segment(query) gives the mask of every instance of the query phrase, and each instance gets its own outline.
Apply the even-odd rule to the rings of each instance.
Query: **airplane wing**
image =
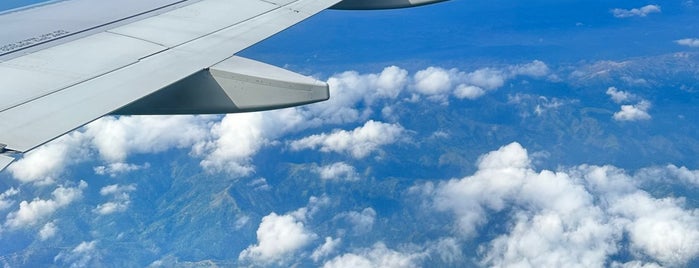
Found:
[[[340,2],[339,9],[364,9],[402,7],[424,4],[440,0],[166,0],[56,0],[42,4],[0,13],[0,86],[0,171],[12,162],[16,154],[24,153],[102,116],[110,114],[191,114],[248,112],[295,106],[329,99],[327,84],[283,69],[232,55]]]

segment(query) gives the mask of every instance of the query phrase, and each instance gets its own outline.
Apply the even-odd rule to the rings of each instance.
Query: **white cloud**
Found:
[[[247,176],[254,172],[254,167],[251,162],[254,155],[266,145],[272,144],[275,139],[285,133],[304,127],[306,119],[299,109],[284,109],[272,111],[252,113],[227,114],[222,120],[211,127],[209,137],[195,145],[193,149],[193,154],[205,158],[199,163],[207,172],[224,172],[237,177]]]
[[[550,69],[543,61],[535,60],[530,63],[518,65],[510,66],[509,70],[510,72],[510,76],[518,76],[523,75],[521,76],[540,77],[544,77],[550,74]]]
[[[349,222],[352,227],[353,233],[355,235],[361,235],[370,232],[372,229],[377,216],[376,212],[373,208],[369,207],[364,209],[360,212],[355,211],[351,211],[338,214],[335,218],[337,219],[344,218]]]
[[[618,121],[631,121],[648,120],[652,118],[648,112],[652,104],[646,100],[641,99],[638,103],[634,105],[622,105],[619,112],[614,113],[613,118]],[[624,91],[619,90],[615,87],[609,87],[606,92],[615,103],[619,104],[631,102],[639,99],[639,97],[634,94]]]
[[[696,186],[699,186],[699,170],[690,170],[687,168],[683,166],[682,167],[678,167],[674,165],[667,165],[665,168],[670,174],[684,181],[684,182],[692,184]]]
[[[93,211],[98,214],[103,215],[107,215],[120,212],[123,212],[127,210],[129,205],[129,202],[114,202],[110,201],[110,202],[103,203],[98,205]]]
[[[317,236],[305,228],[303,223],[295,218],[291,215],[279,215],[272,213],[263,218],[256,233],[257,235],[258,244],[252,245],[241,252],[239,258],[241,260],[245,260],[263,264],[269,264],[281,261],[289,255],[306,246]]]
[[[371,268],[375,267],[388,268],[418,267],[417,262],[425,256],[420,253],[406,253],[400,252],[387,248],[385,244],[378,242],[371,248],[359,250],[354,253],[348,253],[334,258],[323,265],[324,268],[365,268],[363,267]]]
[[[531,168],[530,159],[525,149],[516,142],[486,154],[479,159],[478,169],[472,176],[448,181],[435,186],[429,183],[412,190],[431,197],[431,206],[438,210],[447,211],[455,216],[454,227],[455,234],[468,238],[476,237],[482,228],[489,228],[487,223],[495,220],[508,227],[506,231],[481,246],[481,264],[485,266],[565,267],[573,266],[594,267],[605,266],[613,256],[625,250],[640,259],[647,259],[669,266],[682,266],[699,255],[699,211],[685,209],[681,198],[668,197],[657,198],[638,188],[637,180],[614,167],[582,166],[555,172],[545,170],[537,172]],[[507,211],[505,218],[490,218],[493,213]],[[644,264],[636,262],[616,265],[632,267]]]
[[[633,177],[640,181],[647,183],[678,184],[685,186],[699,186],[699,170],[691,170],[684,166],[679,167],[671,164],[665,166],[644,168],[638,171]]]
[[[579,101],[575,99],[571,99],[563,100],[555,97],[551,98],[544,96],[540,96],[528,94],[517,93],[513,95],[508,95],[508,104],[512,104],[517,106],[521,109],[519,114],[522,118],[526,118],[532,115],[532,111],[536,116],[541,116],[550,111],[559,109],[565,105],[577,102]]]
[[[663,264],[671,266],[681,266],[699,255],[699,217],[699,211],[687,211],[683,209],[681,201],[673,198],[656,199],[644,192],[635,192],[614,200],[610,209],[611,212],[617,213],[629,221],[626,227],[633,249],[642,255],[647,255]]]
[[[655,13],[661,13],[661,7],[657,5],[647,5],[640,8],[626,9],[615,8],[611,11],[614,17],[620,18],[639,17],[645,17],[650,14]]]
[[[103,196],[111,196],[112,200],[99,205],[93,210],[96,213],[102,215],[106,215],[115,213],[119,212],[123,212],[127,210],[131,202],[129,192],[132,192],[136,190],[136,186],[132,184],[130,185],[121,185],[115,184],[106,186],[100,189],[100,194]]]
[[[133,184],[128,185],[124,185],[112,184],[114,185],[109,185],[101,188],[100,190],[100,194],[104,196],[109,195],[114,195],[116,196],[126,192],[131,192],[136,190],[136,186]]]
[[[306,207],[299,208],[295,211],[289,214],[293,216],[298,220],[305,221],[308,219],[313,217],[316,213],[320,211],[321,208],[328,206],[331,202],[330,198],[324,195],[320,197],[311,196],[308,203]]]
[[[116,163],[111,163],[107,165],[103,166],[98,166],[93,168],[95,174],[100,175],[108,175],[111,177],[115,177],[119,175],[135,171],[149,168],[151,164],[147,163],[141,165],[118,162]]]
[[[367,110],[361,111],[356,108],[361,102],[365,106],[369,106],[376,101],[382,99],[396,99],[403,91],[408,81],[408,71],[394,66],[390,66],[385,68],[381,73],[375,74],[360,74],[354,71],[349,71],[334,75],[326,81],[330,86],[330,93],[332,97],[327,101],[309,106],[304,107],[303,110],[311,114],[307,119],[317,121],[328,123],[345,123],[354,122],[365,119],[370,112]]]
[[[201,166],[206,170],[217,172],[226,172],[236,176],[245,176],[253,172],[254,168],[251,163],[251,158],[262,146],[266,141],[264,136],[262,127],[263,115],[260,113],[245,113],[228,115],[220,122],[216,124],[211,131],[215,140],[206,144],[208,153],[201,162]]]
[[[123,162],[129,154],[138,153],[153,153],[162,152],[174,148],[188,148],[207,137],[209,128],[209,122],[216,117],[210,116],[173,115],[175,116],[136,116],[104,117],[87,125],[85,133],[89,136],[101,156],[109,162]]]
[[[7,199],[18,194],[19,192],[20,191],[14,188],[11,188],[2,193],[0,193],[0,211],[4,210],[12,206],[15,202],[14,200],[9,200]]]
[[[691,47],[699,47],[699,39],[697,38],[688,38],[684,39],[676,40],[675,42],[680,45]]]
[[[314,171],[319,174],[320,178],[324,180],[335,180],[356,181],[360,179],[354,167],[343,162],[338,162],[332,164],[318,167],[314,167]]]
[[[97,242],[98,241],[94,240],[89,242],[86,241],[82,242],[70,251],[66,250],[63,251],[54,257],[54,262],[63,263],[65,267],[86,267],[103,266],[99,264],[100,254],[97,248]]]
[[[322,259],[333,253],[338,248],[341,243],[341,238],[334,239],[331,237],[326,237],[325,240],[324,244],[315,249],[311,255],[311,259],[312,259],[316,262],[317,262]]]
[[[405,133],[405,129],[401,125],[377,122],[370,120],[362,126],[351,131],[337,130],[330,134],[324,134],[313,135],[290,143],[290,148],[296,151],[304,149],[318,149],[323,152],[347,153],[358,159],[363,158],[376,151],[382,146],[394,143],[400,140]]]
[[[482,88],[477,86],[461,84],[455,89],[454,94],[457,98],[462,99],[466,98],[471,100],[476,99],[486,94],[486,91]]]
[[[378,76],[376,79],[375,86],[377,90],[377,96],[381,97],[385,97],[390,99],[394,99],[398,97],[398,96],[404,88],[408,80],[408,73],[406,70],[399,68],[395,66],[391,66],[385,68]]]
[[[650,102],[646,101],[647,100],[643,100],[635,105],[621,105],[621,111],[617,112],[613,115],[613,118],[618,121],[631,121],[648,120],[652,118],[647,111],[649,110],[651,106]]]
[[[442,262],[449,264],[455,264],[461,262],[464,258],[462,247],[456,238],[448,237],[449,238],[444,238],[437,241],[429,244],[427,249],[427,253],[431,255],[435,255],[439,257]]]
[[[618,104],[624,103],[630,101],[637,99],[637,96],[633,94],[626,91],[621,91],[619,90],[615,87],[609,87],[607,91],[606,90],[606,94],[610,96],[613,101]]]
[[[14,177],[22,182],[31,182],[39,184],[48,184],[54,182],[63,172],[66,166],[89,160],[93,149],[104,159],[115,164],[95,168],[96,173],[102,172],[106,174],[115,175],[120,172],[126,172],[135,167],[120,163],[130,154],[137,153],[153,153],[160,152],[174,148],[183,148],[190,147],[206,137],[210,121],[216,117],[209,116],[124,116],[118,117],[106,116],[87,125],[82,129],[63,136],[26,154],[8,168]]]
[[[78,187],[68,187],[60,186],[52,192],[52,199],[45,200],[37,198],[29,202],[23,200],[20,204],[19,210],[9,213],[6,220],[5,225],[6,226],[13,229],[27,227],[35,225],[51,215],[57,210],[67,206],[76,200],[82,197],[82,191],[87,187],[87,183],[81,181]]]
[[[423,95],[429,96],[432,100],[440,102],[445,102],[452,87],[452,83],[453,77],[457,76],[458,72],[456,69],[448,70],[436,67],[431,67],[417,72],[414,76],[414,90]]]
[[[506,73],[501,70],[490,68],[482,68],[484,69],[479,69],[470,73],[466,74],[465,80],[470,84],[485,89],[489,90],[493,90],[498,88],[504,85],[505,81],[508,77]]]
[[[238,216],[235,222],[234,227],[235,230],[240,230],[240,229],[248,224],[250,220],[250,217],[246,215],[238,215]]]
[[[271,186],[270,186],[265,178],[259,178],[257,179],[256,179],[247,184],[247,185],[255,188],[255,190],[260,190],[264,191],[272,189],[271,188]]]
[[[53,221],[47,223],[40,229],[39,234],[39,239],[42,241],[46,240],[52,237],[57,233],[58,229]]]
[[[35,149],[29,152],[8,167],[14,178],[24,183],[33,183],[41,185],[45,185],[53,183],[63,172],[67,165],[76,163],[85,160],[88,155],[82,148],[85,141],[85,134],[76,131],[61,137],[56,140]]]
[[[429,67],[415,73],[412,83],[409,87],[417,94],[412,97],[426,96],[430,100],[446,104],[448,103],[448,96],[453,95],[460,99],[476,99],[488,93],[501,87],[510,79],[520,76],[526,76],[536,78],[544,77],[550,74],[550,70],[544,62],[536,60],[529,63],[516,65],[512,65],[501,68],[482,68],[469,72],[464,72],[457,69],[446,69],[438,67]]]
[[[279,215],[273,212],[262,218],[261,222],[256,233],[258,243],[248,247],[239,254],[239,261],[244,262],[249,262],[257,265],[268,266],[274,264],[281,265],[293,257],[294,253],[307,246],[314,240],[317,239],[317,235],[310,230],[305,226],[304,222],[311,218],[323,207],[330,203],[330,199],[326,196],[318,197],[312,196],[309,200],[308,205],[297,210],[284,215]]]
[[[526,76],[536,78],[544,77],[550,74],[550,69],[544,62],[536,60],[529,63],[509,66],[501,69],[493,68],[482,68],[469,73],[459,73],[459,78],[454,79],[459,83],[454,90],[453,95],[460,99],[476,99],[486,94],[503,86],[507,80],[520,76]]]

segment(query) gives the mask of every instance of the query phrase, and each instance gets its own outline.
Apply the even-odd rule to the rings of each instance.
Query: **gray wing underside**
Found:
[[[109,6],[94,4],[141,2],[127,9],[127,14],[88,17],[84,22],[54,23],[55,27],[47,31],[23,31],[15,29],[0,39],[0,163],[0,170],[10,163],[14,153],[23,153],[107,114],[149,114],[224,113],[262,110],[293,106],[328,99],[327,87],[325,83],[265,64],[232,55],[335,4],[341,0],[211,0],[189,1],[159,0],[155,1],[69,0],[12,12],[0,14],[0,24],[37,21],[36,14],[53,14],[57,22],[65,22],[63,12],[91,4],[96,9],[95,14],[109,10]]]

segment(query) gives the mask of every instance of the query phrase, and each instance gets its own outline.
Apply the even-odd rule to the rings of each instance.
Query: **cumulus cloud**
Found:
[[[486,91],[482,88],[477,86],[461,84],[455,89],[454,94],[457,98],[462,99],[466,98],[467,99],[472,99],[470,100],[476,99],[486,94]]]
[[[317,167],[313,169],[319,175],[321,179],[326,180],[335,180],[356,181],[360,179],[354,167],[343,162],[338,162],[333,164]]]
[[[414,89],[419,93],[423,95],[429,96],[430,99],[437,101],[444,102],[448,96],[448,95],[451,90],[454,77],[458,75],[458,71],[455,69],[450,70],[434,67],[430,67],[428,68],[417,72],[414,76]]]
[[[47,223],[40,229],[39,234],[39,239],[43,241],[48,239],[56,235],[58,229],[54,222],[53,221]]]
[[[331,254],[338,248],[341,243],[341,238],[334,239],[331,237],[326,237],[325,240],[324,244],[315,249],[311,255],[311,259],[312,259],[316,262],[317,262],[322,259]]]
[[[22,182],[31,182],[37,184],[49,184],[55,181],[63,172],[66,166],[83,162],[91,159],[91,155],[96,152],[105,160],[113,164],[97,167],[94,172],[112,175],[122,172],[126,172],[136,167],[121,163],[132,153],[153,153],[165,151],[174,148],[188,148],[205,138],[208,132],[208,126],[215,117],[209,116],[124,116],[118,117],[108,116],[97,120],[87,125],[82,129],[61,137],[26,154],[20,159],[8,167],[14,178]]]
[[[162,152],[174,148],[188,148],[207,137],[209,119],[215,118],[210,116],[173,115],[175,116],[136,116],[104,117],[86,126],[86,132],[102,157],[109,162],[123,162],[130,153],[153,153]]]
[[[52,184],[64,170],[66,166],[72,164],[83,161],[87,158],[88,154],[84,149],[85,135],[80,132],[73,132],[25,154],[23,158],[19,159],[9,166],[8,169],[14,178],[24,183],[32,183],[42,185]]]
[[[104,196],[109,195],[119,195],[127,192],[131,192],[136,190],[136,186],[132,184],[128,185],[124,185],[112,184],[114,185],[109,185],[104,187],[100,189],[100,194]]]
[[[626,91],[623,91],[619,90],[615,87],[609,87],[606,92],[614,102],[619,104],[635,100],[637,97],[633,94]]]
[[[320,211],[321,208],[328,206],[331,202],[330,198],[324,195],[320,197],[314,196],[310,197],[307,206],[300,208],[295,211],[289,214],[293,216],[297,219],[304,221],[308,219],[313,217],[316,213]]]
[[[640,8],[626,9],[615,8],[611,11],[614,17],[620,18],[639,17],[645,17],[653,13],[661,13],[661,7],[657,5],[647,5]]]
[[[351,131],[341,130],[336,130],[330,134],[325,133],[314,135],[298,140],[293,141],[289,144],[291,149],[297,151],[305,149],[318,149],[322,152],[326,152],[347,153],[358,159],[363,158],[374,152],[378,151],[382,146],[394,143],[400,140],[405,134],[405,129],[398,124],[388,124],[371,120],[366,122],[363,126],[358,127]]]
[[[263,135],[262,122],[262,114],[258,113],[245,113],[241,114],[227,115],[222,121],[214,126],[211,131],[214,136],[214,140],[204,145],[208,151],[205,157],[201,162],[201,166],[210,171],[227,172],[239,176],[244,176],[250,174],[253,170],[252,164],[250,163],[252,155],[258,151],[266,141]]]
[[[22,201],[19,206],[19,210],[11,212],[8,215],[4,225],[12,229],[23,228],[36,225],[59,209],[67,206],[76,200],[82,197],[82,192],[87,186],[87,182],[81,181],[77,187],[68,187],[60,186],[52,192],[52,199],[41,199],[37,198],[31,201]]]
[[[667,165],[664,169],[668,172],[671,177],[678,178],[688,184],[693,185],[699,186],[699,170],[691,170],[686,167],[680,167],[673,165]]]
[[[348,71],[331,76],[327,81],[330,86],[330,93],[332,97],[327,101],[309,106],[303,109],[314,116],[310,118],[317,123],[323,122],[326,123],[347,123],[365,119],[371,111],[365,110],[359,110],[356,106],[369,106],[378,100],[385,99],[396,99],[404,90],[408,81],[408,71],[395,66],[391,66],[385,68],[382,72],[375,74],[363,74],[353,71]]]
[[[699,39],[695,38],[685,38],[687,39],[682,39],[674,41],[677,43],[677,44],[690,47],[699,47]]]
[[[682,266],[699,255],[699,211],[684,209],[683,199],[674,197],[656,198],[639,188],[638,181],[620,169],[608,166],[580,166],[555,172],[546,170],[536,172],[531,166],[531,161],[526,150],[517,143],[513,143],[484,155],[478,160],[478,169],[473,175],[460,179],[453,179],[434,186],[428,182],[418,191],[430,196],[432,208],[454,214],[454,233],[468,239],[473,238],[492,221],[506,222],[507,230],[481,246],[481,264],[487,266],[567,267],[571,266],[600,267],[610,262],[612,257],[626,250],[633,256],[667,266]],[[505,218],[492,218],[492,214],[507,211]],[[633,267],[633,263],[621,264],[617,262],[617,266]]]
[[[465,80],[470,84],[478,87],[490,90],[496,89],[504,85],[505,81],[508,77],[508,76],[504,71],[496,69],[490,68],[484,68],[465,74]]]
[[[354,253],[348,253],[334,258],[323,265],[324,268],[377,267],[388,268],[411,267],[418,267],[418,261],[425,256],[421,253],[406,253],[390,249],[384,244],[380,242],[372,246],[371,248],[361,249]]]
[[[239,259],[251,261],[258,263],[268,264],[280,261],[289,255],[306,246],[317,236],[307,229],[303,223],[290,215],[279,215],[275,213],[271,213],[263,218],[256,233],[257,237],[258,243],[247,248],[240,253]]]
[[[65,250],[60,253],[54,257],[54,262],[58,263],[62,263],[64,267],[85,267],[104,266],[99,264],[100,258],[100,254],[97,248],[97,242],[98,241],[94,240],[89,242],[85,241],[80,243],[74,248],[70,250]]]
[[[254,167],[251,162],[253,156],[266,145],[272,144],[275,139],[281,135],[302,127],[302,123],[306,123],[306,119],[299,109],[284,109],[260,113],[243,113],[226,115],[222,120],[211,127],[209,137],[195,145],[193,149],[193,154],[204,158],[199,164],[208,172],[224,172],[237,177],[247,176],[254,172]]]
[[[438,256],[442,262],[449,264],[453,263],[457,263],[463,260],[464,256],[461,248],[462,248],[460,243],[457,239],[452,237],[448,237],[439,240],[428,245],[426,253],[427,253],[433,256]]]
[[[127,210],[131,202],[129,192],[132,192],[136,190],[136,186],[132,184],[130,185],[121,185],[115,184],[106,186],[100,189],[100,194],[103,196],[111,196],[111,201],[106,202],[97,206],[93,211],[98,214],[102,215],[106,215],[115,213],[119,212],[123,212]]]
[[[617,112],[613,115],[613,118],[618,121],[633,121],[648,120],[652,118],[648,112],[651,106],[650,102],[646,101],[647,100],[643,100],[635,105],[621,105],[621,111]]]
[[[648,101],[641,98],[638,103],[634,105],[622,105],[620,108],[621,110],[613,115],[613,118],[618,121],[631,121],[648,120],[652,118],[648,112],[652,104]],[[631,102],[640,99],[636,95],[626,91],[619,90],[615,87],[609,87],[606,92],[615,103],[619,104]]]
[[[273,212],[262,218],[261,222],[256,233],[258,243],[248,247],[239,254],[239,261],[253,263],[259,265],[270,265],[274,264],[281,265],[287,260],[293,257],[293,254],[307,246],[314,240],[317,239],[317,235],[307,228],[304,222],[311,218],[322,207],[329,203],[329,197],[310,197],[308,205],[290,213],[282,215]]]
[[[377,216],[376,212],[373,208],[369,207],[364,209],[360,212],[354,211],[344,212],[337,215],[334,219],[344,219],[348,221],[352,227],[353,234],[358,235],[364,234],[370,232],[372,229]]]
[[[20,191],[14,188],[11,188],[2,193],[0,193],[0,211],[4,210],[12,206],[15,202],[14,200],[8,200],[8,198],[12,197],[18,194],[19,192]]]
[[[130,153],[153,153],[162,152],[174,148],[186,148],[191,146],[206,137],[208,120],[202,118],[213,118],[187,115],[174,115],[172,116],[137,116],[103,117],[87,125],[85,133],[89,136],[102,157],[111,162],[123,162]]]
[[[100,175],[107,175],[111,177],[116,177],[123,174],[135,171],[149,168],[151,164],[147,163],[140,165],[127,163],[119,162],[117,163],[111,163],[107,165],[98,166],[93,168],[95,174]]]
[[[548,66],[542,61],[538,60],[535,60],[530,63],[510,66],[509,69],[510,76],[521,76],[540,77],[544,77],[550,74],[550,70]]]
[[[431,100],[447,104],[449,95],[453,95],[460,99],[476,99],[486,94],[503,86],[507,80],[520,76],[525,76],[537,78],[549,75],[550,70],[544,62],[536,60],[530,63],[508,66],[504,68],[483,68],[468,72],[460,71],[454,68],[449,70],[437,67],[431,67],[417,72],[414,76],[411,88],[416,92],[424,96]]]
[[[635,192],[615,199],[610,211],[619,215],[628,221],[626,227],[634,253],[642,256],[647,255],[664,264],[674,266],[685,264],[699,254],[699,211],[687,211],[682,208],[682,202],[674,198],[655,199],[645,192]]]

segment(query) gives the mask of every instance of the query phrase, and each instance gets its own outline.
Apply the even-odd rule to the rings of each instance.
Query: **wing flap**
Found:
[[[108,33],[100,33],[73,42],[60,45],[0,63],[0,81],[4,82],[0,91],[0,111],[8,109],[15,106],[93,78],[137,62],[142,58],[167,49],[162,46],[129,37]]]
[[[225,0],[212,0],[192,4],[169,12],[110,30],[112,32],[164,45],[169,47],[173,47],[241,22],[253,17],[251,14],[261,14],[279,7],[269,2],[259,1],[249,1],[239,0],[235,1]]]
[[[328,84],[278,67],[240,57],[234,56],[208,69],[195,74],[151,95],[120,109],[113,113],[121,115],[184,114],[213,114],[268,110],[296,106],[325,100],[329,98]]]

